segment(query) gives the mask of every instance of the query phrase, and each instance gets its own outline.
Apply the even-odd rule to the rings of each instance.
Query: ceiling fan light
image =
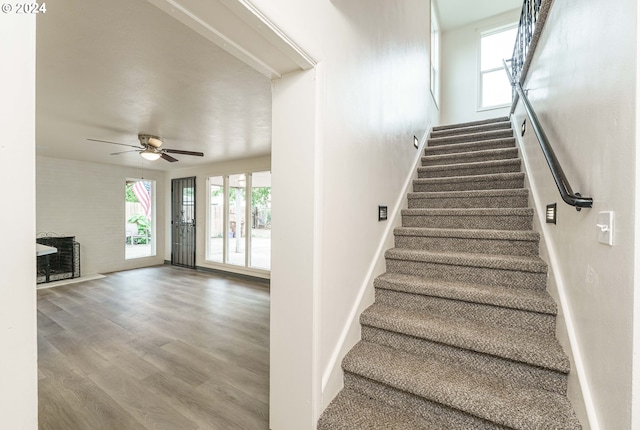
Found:
[[[141,151],[140,154],[143,158],[149,161],[153,161],[158,160],[161,156],[161,154],[152,150],[146,149],[148,150]]]

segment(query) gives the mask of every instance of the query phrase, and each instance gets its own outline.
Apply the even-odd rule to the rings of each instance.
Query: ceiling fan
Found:
[[[162,139],[157,136],[146,134],[138,134],[140,145],[136,145],[126,144],[95,139],[86,139],[90,141],[113,144],[135,148],[135,150],[131,150],[112,153],[109,155],[114,155],[131,152],[138,152],[145,160],[154,161],[160,158],[170,162],[176,162],[179,160],[168,154],[178,154],[204,157],[203,152],[188,151],[164,148],[160,148],[163,143]]]

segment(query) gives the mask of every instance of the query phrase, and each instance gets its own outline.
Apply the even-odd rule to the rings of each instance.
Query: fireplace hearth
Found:
[[[48,282],[50,282],[80,277],[80,244],[75,241],[75,236],[56,236],[48,234],[36,238],[36,242],[40,244],[53,247],[57,249],[56,253],[45,256],[37,257],[37,283],[39,284],[47,282],[47,268],[49,273]]]

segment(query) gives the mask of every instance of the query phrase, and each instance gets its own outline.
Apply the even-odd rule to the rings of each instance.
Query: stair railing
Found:
[[[534,110],[521,84],[514,79],[507,61],[503,59],[504,68],[508,75],[511,84],[522,101],[525,109],[543,152],[563,201],[568,204],[575,207],[579,212],[583,207],[591,208],[593,204],[593,199],[589,197],[583,197],[578,193],[574,193],[570,184],[557,158]]]

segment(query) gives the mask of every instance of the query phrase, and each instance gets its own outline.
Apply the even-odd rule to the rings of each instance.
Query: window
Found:
[[[271,238],[271,172],[250,172],[209,178],[209,210],[207,228],[207,260],[211,262],[263,270],[270,270]]]
[[[251,267],[263,269],[270,269],[271,243],[271,172],[256,172],[251,175],[252,182],[251,203],[251,213],[250,232],[251,248],[250,263]]]
[[[228,224],[229,231],[227,245],[227,257],[225,262],[231,264],[245,266],[246,232],[247,227],[246,222],[246,197],[247,179],[245,174],[239,175],[230,175],[228,178],[228,189],[227,193],[228,203]]]
[[[210,194],[208,233],[209,241],[207,251],[207,260],[223,263],[223,255],[224,243],[223,239],[224,233],[224,178],[221,176],[209,178]]]
[[[439,84],[440,76],[440,31],[436,13],[434,6],[434,1],[431,4],[431,38],[430,61],[431,65],[430,80],[430,89],[436,105],[439,105],[440,82]]]
[[[512,102],[511,86],[501,60],[511,58],[515,42],[517,31],[517,25],[513,24],[508,26],[495,29],[481,33],[480,38],[480,71],[479,94],[479,109],[488,109],[502,107]]]
[[[155,227],[154,223],[155,201],[155,185],[153,181],[141,180],[126,180],[125,186],[125,259],[131,259],[152,256],[156,255],[155,244]]]

